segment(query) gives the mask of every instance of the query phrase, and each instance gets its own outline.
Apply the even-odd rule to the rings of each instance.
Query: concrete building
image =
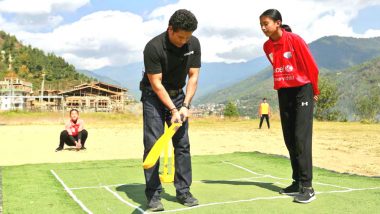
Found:
[[[27,108],[29,104],[29,100],[28,100],[27,96],[30,96],[33,92],[32,87],[32,83],[19,79],[17,75],[12,71],[5,76],[3,81],[0,81],[0,110],[22,110]]]

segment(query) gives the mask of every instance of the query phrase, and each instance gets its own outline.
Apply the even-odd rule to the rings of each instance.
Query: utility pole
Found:
[[[44,87],[45,77],[46,73],[45,75],[45,71],[43,68],[42,77],[43,78],[42,81],[41,85],[40,100],[40,106],[42,110],[43,95],[44,93]]]

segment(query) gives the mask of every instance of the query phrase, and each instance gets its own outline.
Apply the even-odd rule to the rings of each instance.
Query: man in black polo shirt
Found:
[[[195,16],[188,10],[182,9],[175,12],[170,19],[167,31],[155,37],[146,44],[144,51],[144,59],[145,71],[144,76],[140,84],[140,88],[142,92],[141,100],[143,104],[144,160],[156,141],[164,132],[164,122],[166,121],[169,125],[174,122],[179,122],[183,124],[172,138],[175,152],[175,176],[174,183],[176,190],[176,196],[178,201],[185,206],[193,206],[198,205],[198,200],[191,195],[190,190],[190,186],[192,182],[192,175],[190,151],[190,147],[188,133],[188,120],[190,103],[195,93],[197,86],[199,72],[201,65],[201,53],[200,44],[197,38],[191,35],[197,29],[197,21]],[[159,177],[159,161],[152,169],[144,170],[146,185],[145,193],[148,200],[148,206],[151,211],[161,211],[164,209],[160,199],[160,195],[162,188]],[[186,84],[186,77],[188,77],[188,81],[186,89],[186,95],[182,90]]]

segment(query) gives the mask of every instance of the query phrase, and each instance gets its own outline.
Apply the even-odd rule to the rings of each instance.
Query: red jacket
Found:
[[[301,37],[295,34],[282,29],[282,37],[277,41],[273,41],[269,39],[265,42],[263,47],[267,57],[273,66],[274,89],[296,87],[311,83],[313,87],[314,95],[318,95],[320,93],[318,89],[318,73],[319,73],[317,65],[307,45]]]
[[[67,131],[69,135],[73,136],[77,136],[79,132],[83,130],[84,126],[84,121],[80,119],[79,118],[75,124],[71,119],[66,123],[65,128]]]

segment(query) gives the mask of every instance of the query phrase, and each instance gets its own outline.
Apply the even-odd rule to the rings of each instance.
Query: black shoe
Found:
[[[62,151],[63,149],[63,147],[60,147],[56,148],[55,152]]]
[[[303,203],[309,203],[314,200],[316,199],[315,192],[313,188],[311,187],[302,187],[301,191],[299,195],[295,196],[294,201],[294,202]]]
[[[190,192],[189,192],[179,195],[176,196],[177,200],[182,204],[189,207],[196,206],[199,204],[198,200],[195,198],[193,196]]]
[[[292,195],[296,195],[300,193],[300,188],[301,190],[300,183],[296,181],[293,181],[291,185],[285,188],[280,190],[279,193],[281,194]]]
[[[81,149],[82,150],[86,150],[86,147],[82,146]]]
[[[164,209],[163,204],[161,202],[160,197],[154,196],[148,201],[148,210],[154,212],[163,211]]]

